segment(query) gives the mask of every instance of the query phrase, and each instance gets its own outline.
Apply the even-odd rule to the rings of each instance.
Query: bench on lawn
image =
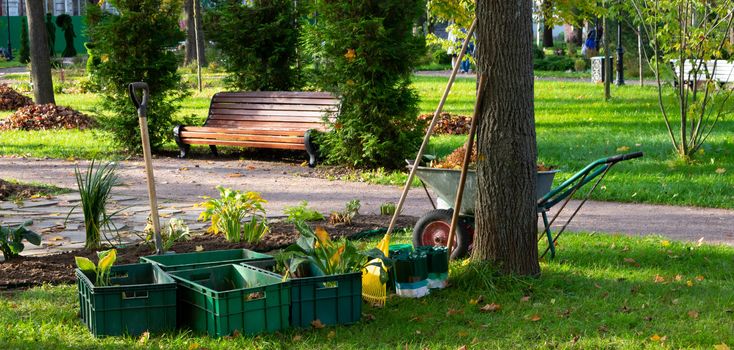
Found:
[[[683,77],[680,77],[680,69],[679,60],[671,60],[671,66],[676,79],[676,84],[681,81],[687,82],[689,84],[696,82],[701,82],[710,80],[715,81],[721,84],[725,84],[734,83],[734,64],[725,60],[711,60],[703,62],[700,60],[685,60],[683,67]]]
[[[213,154],[217,155],[216,145],[294,150],[305,150],[309,157],[309,166],[315,166],[317,159],[316,150],[311,139],[311,130],[326,131],[325,117],[333,121],[338,113],[341,101],[329,92],[258,92],[219,92],[212,97],[208,116],[203,126],[199,127],[178,125],[174,129],[174,138],[180,150],[180,158],[186,156],[192,144],[209,145]]]

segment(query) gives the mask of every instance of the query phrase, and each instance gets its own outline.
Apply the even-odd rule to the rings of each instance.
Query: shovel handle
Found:
[[[149,98],[149,89],[147,83],[143,82],[133,82],[135,83],[130,83],[128,89],[130,97],[134,106],[139,110],[142,108],[144,111],[147,107],[147,105]],[[140,97],[136,94],[136,90],[143,90],[142,100],[138,98]]]

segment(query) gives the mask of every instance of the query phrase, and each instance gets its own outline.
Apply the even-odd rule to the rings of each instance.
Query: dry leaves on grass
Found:
[[[323,323],[318,319],[311,321],[311,323],[312,327],[316,329],[320,329],[325,327]]]
[[[483,306],[480,309],[481,312],[495,312],[501,310],[501,305],[495,303],[491,303]]]
[[[24,95],[23,95],[6,84],[0,84],[0,110],[13,110],[33,104],[32,99]]]
[[[441,113],[433,130],[433,134],[466,135],[469,131],[471,122],[471,117],[460,115],[453,115],[445,112]],[[428,124],[433,117],[433,114],[424,114],[417,117],[421,120],[425,120]]]
[[[95,121],[87,115],[67,107],[57,106],[53,104],[45,104],[41,105],[32,105],[20,108],[9,117],[0,123],[0,129],[7,130],[38,130],[61,129],[78,129],[82,130],[90,128],[95,125]]]

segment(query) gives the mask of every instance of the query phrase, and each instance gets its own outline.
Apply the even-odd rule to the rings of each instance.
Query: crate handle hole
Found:
[[[124,291],[126,292],[122,292],[122,299],[128,300],[129,299],[146,299],[150,296],[149,295],[147,291],[136,291],[132,292]]]
[[[112,273],[111,274],[110,278],[118,278],[122,279],[130,277],[126,271],[117,271]]]
[[[325,282],[319,285],[316,289],[318,290],[325,289],[338,288],[338,281],[332,281],[328,282]]]
[[[266,299],[266,292],[264,291],[260,291],[258,292],[250,293],[244,296],[245,301],[248,302],[264,299]]]

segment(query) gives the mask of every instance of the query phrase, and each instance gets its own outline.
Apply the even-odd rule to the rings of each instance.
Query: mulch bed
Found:
[[[30,185],[20,184],[13,183],[0,179],[0,201],[4,201],[10,198],[30,198],[34,196],[39,194],[43,194],[49,190],[39,187]]]
[[[72,284],[76,282],[74,271],[75,265],[74,256],[83,256],[91,259],[96,262],[96,252],[87,250],[76,250],[60,254],[38,257],[21,257],[5,262],[0,263],[0,290],[8,290],[26,288],[46,284]],[[244,248],[260,252],[270,252],[281,249],[295,242],[298,236],[293,225],[285,222],[276,222],[271,224],[271,232],[263,238],[261,242],[253,246],[245,243],[229,243],[220,235],[204,235],[196,236],[191,240],[176,243],[172,250],[179,253],[196,251],[197,246],[203,247],[205,251]],[[354,218],[351,225],[330,225],[325,222],[314,222],[313,226],[323,226],[330,234],[334,238],[345,236],[349,237],[364,231],[388,227],[390,216],[360,215]],[[145,244],[141,244],[118,249],[116,264],[138,263],[139,257],[154,254],[153,248]],[[396,224],[397,228],[412,228],[418,218],[407,216],[401,216]]]

